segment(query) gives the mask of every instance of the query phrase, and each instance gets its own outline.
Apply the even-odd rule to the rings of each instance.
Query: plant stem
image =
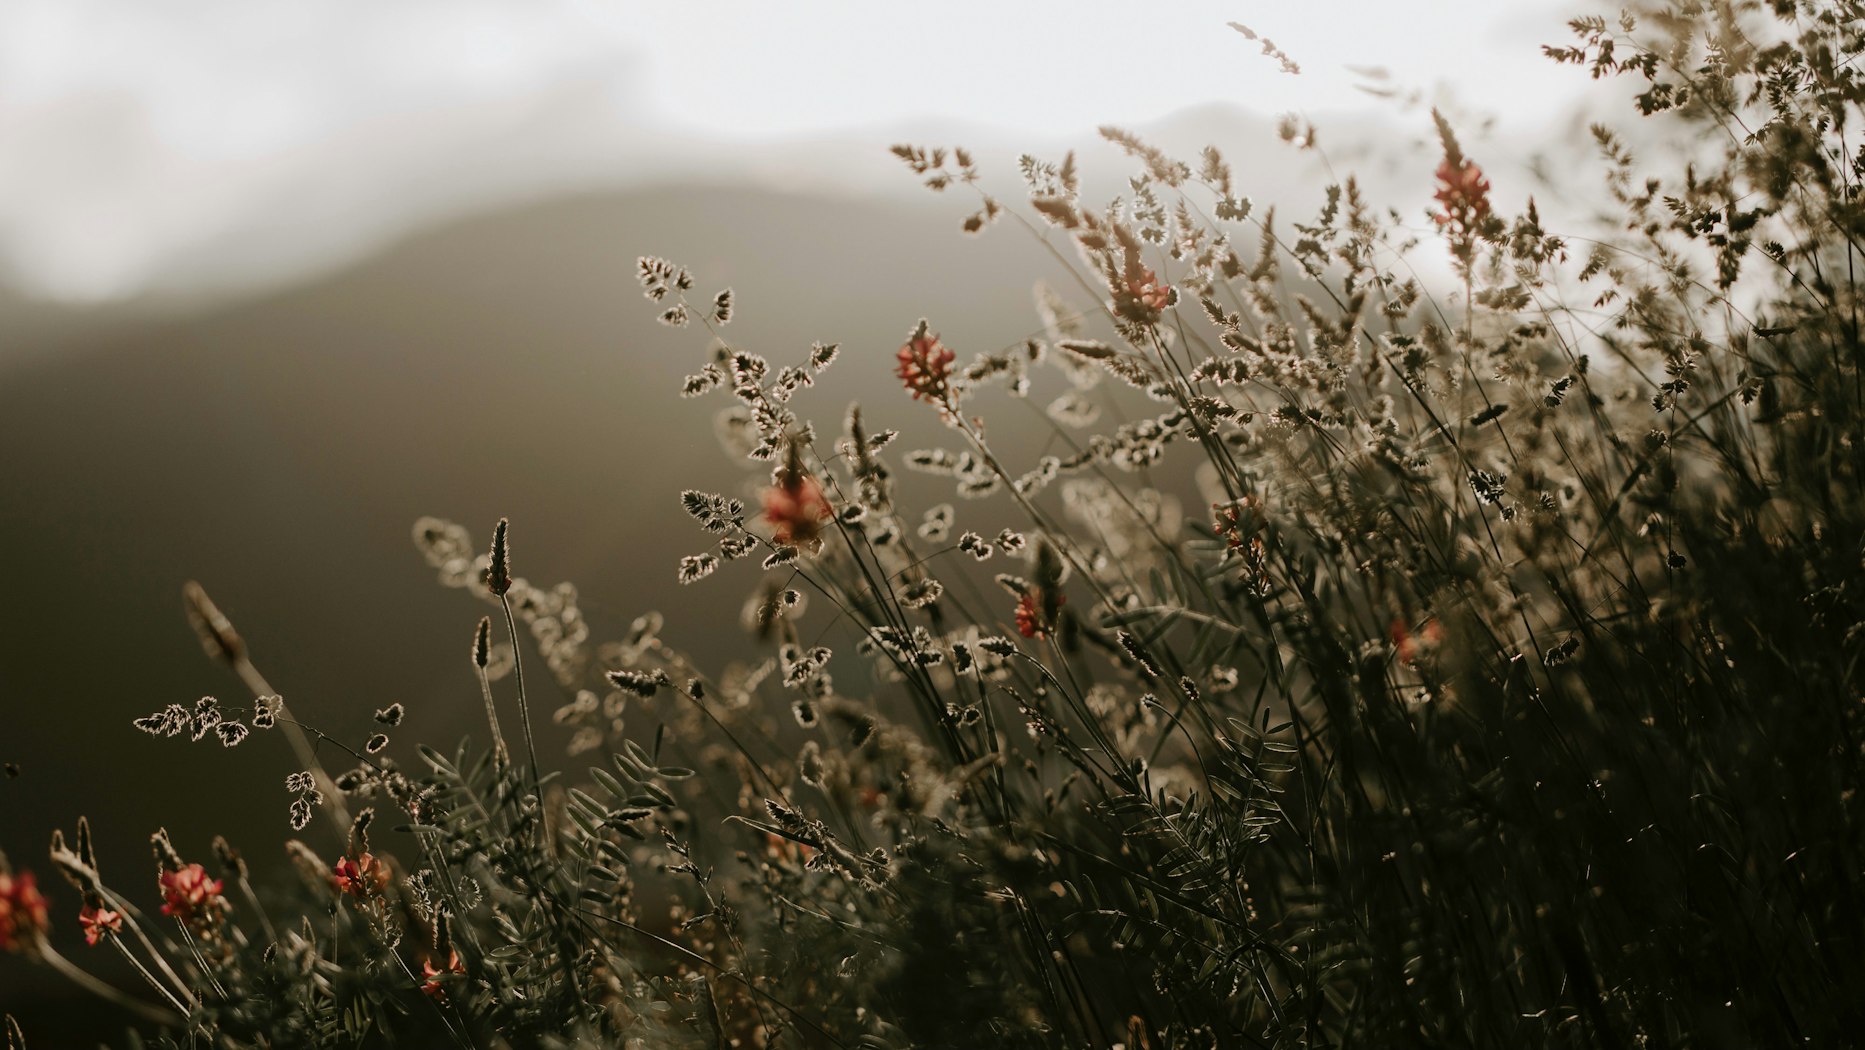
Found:
[[[541,785],[541,769],[537,757],[523,676],[521,647],[514,616],[507,596],[500,594],[500,601],[507,623],[513,651],[514,675],[523,732],[534,788],[541,814],[543,805]]]
[[[161,995],[179,1012],[174,1013],[129,995],[82,969],[47,944],[41,948],[40,957],[56,971],[87,991],[148,1021],[167,1026],[180,1026],[188,1011],[172,993],[158,982],[127,950],[115,936],[109,938]]]

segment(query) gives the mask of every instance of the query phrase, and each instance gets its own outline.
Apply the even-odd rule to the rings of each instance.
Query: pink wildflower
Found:
[[[1434,618],[1429,618],[1414,632],[1404,620],[1395,618],[1390,625],[1390,636],[1399,662],[1409,665],[1414,664],[1418,658],[1434,651],[1443,640],[1444,634],[1442,627]]]
[[[0,952],[33,952],[42,941],[48,925],[48,909],[46,899],[37,889],[35,876],[29,871],[11,872],[0,867]]]
[[[339,859],[333,869],[332,883],[341,892],[361,898],[369,896],[373,892],[379,892],[387,886],[390,876],[388,869],[370,853],[364,852],[353,859],[347,856]]]
[[[929,333],[927,322],[922,320],[914,333],[898,352],[896,373],[915,400],[924,400],[945,406],[951,395],[950,383],[955,357],[954,352],[943,346],[937,335]]]
[[[446,1001],[446,985],[455,977],[465,975],[466,971],[456,952],[450,952],[448,966],[444,969],[435,967],[431,960],[423,960],[423,974],[425,979],[422,988],[423,992],[438,1000]]]
[[[223,882],[217,879],[211,879],[200,864],[186,864],[174,870],[163,871],[160,876],[160,886],[164,897],[163,914],[180,918],[191,925],[216,914],[222,903]]]
[[[774,528],[773,539],[780,544],[798,546],[808,543],[816,538],[831,515],[831,509],[819,483],[807,475],[797,471],[765,491],[763,498],[764,520]]]
[[[1058,590],[1051,601],[1047,595],[1040,596],[1036,590],[1026,591],[1020,596],[1015,611],[1015,621],[1019,633],[1026,638],[1046,638],[1053,624],[1056,612],[1066,599]]]
[[[120,913],[105,907],[98,901],[87,901],[80,911],[79,920],[87,945],[95,946],[107,936],[121,934],[123,919]]]

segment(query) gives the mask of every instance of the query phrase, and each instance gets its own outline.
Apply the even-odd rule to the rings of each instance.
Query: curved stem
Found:
[[[486,708],[489,728],[492,738],[494,750],[495,768],[502,769],[509,760],[508,748],[499,725],[494,700],[486,670],[482,667],[476,667],[476,673],[481,689]]]
[[[175,989],[191,999],[193,995],[187,984],[174,970],[143,928],[139,920],[140,912],[112,891],[100,884],[97,888],[111,909],[123,915],[125,922],[144,947],[160,970],[174,984]],[[112,938],[127,955],[128,949],[116,938]]]
[[[148,1021],[171,1027],[177,1027],[183,1023],[187,1011],[170,991],[160,984],[127,950],[114,936],[112,941],[178,1012],[172,1012],[129,995],[82,969],[47,944],[41,948],[40,957],[56,971],[87,991]]]
[[[340,838],[347,838],[352,819],[343,801],[344,796],[317,757],[315,749],[296,721],[290,720],[290,709],[282,697],[274,690],[249,659],[242,657],[234,665],[234,670],[254,696],[279,696],[279,721],[298,761],[313,776],[316,787],[323,797],[323,807],[335,823]]]
[[[522,665],[521,643],[508,597],[500,594],[500,603],[505,615],[513,651],[514,675],[523,732],[534,790],[537,795],[541,811],[543,801],[541,787],[541,769],[536,754]]]

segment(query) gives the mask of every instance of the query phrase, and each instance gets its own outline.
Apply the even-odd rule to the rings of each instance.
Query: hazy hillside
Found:
[[[436,584],[408,541],[410,522],[425,513],[457,518],[482,539],[500,514],[513,517],[518,572],[545,583],[574,579],[598,637],[614,636],[645,608],[670,612],[669,637],[707,657],[742,656],[731,597],[697,603],[674,582],[673,562],[697,541],[665,516],[683,487],[730,488],[748,475],[717,448],[709,421],[719,402],[685,403],[673,395],[704,354],[704,333],[664,329],[635,289],[634,260],[645,253],[672,256],[699,274],[703,292],[734,285],[740,310],[731,337],[779,362],[798,359],[815,339],[841,342],[845,355],[811,396],[818,418],[837,418],[848,400],[866,398],[883,421],[937,441],[937,423],[904,401],[890,377],[893,350],[922,314],[963,354],[1002,347],[1036,331],[1031,281],[1067,277],[1025,232],[1008,223],[975,240],[957,232],[968,203],[956,195],[837,199],[741,189],[689,187],[588,195],[490,212],[426,231],[301,285],[226,304],[144,300],[92,310],[1,300],[0,529],[11,563],[13,604],[0,638],[0,700],[11,714],[0,752],[23,776],[0,784],[0,848],[37,865],[49,827],[108,813],[98,836],[105,866],[133,872],[146,863],[145,836],[164,823],[187,850],[223,831],[261,859],[287,837],[284,742],[260,736],[236,751],[141,736],[130,719],[207,693],[240,697],[238,684],[202,656],[179,611],[182,581],[199,578],[237,622],[262,668],[305,718],[345,738],[366,735],[374,708],[406,702],[408,740],[481,732],[465,648],[480,606]],[[1303,192],[1305,163],[1253,121],[1229,109],[1194,112],[1149,134],[1182,153],[1209,139],[1258,145],[1237,162],[1266,197]],[[1089,169],[1092,196],[1116,193],[1128,163],[1097,155]],[[164,771],[148,783],[124,784],[129,757]],[[13,960],[0,959],[0,979],[30,979]],[[60,898],[60,937],[77,935]],[[738,591],[725,573],[707,585]]]
[[[712,287],[735,284],[741,311],[733,336],[779,360],[801,356],[815,338],[841,341],[845,357],[815,393],[831,417],[852,397],[890,387],[891,353],[919,315],[931,314],[954,346],[979,349],[1018,339],[1035,327],[1028,280],[1054,266],[1025,236],[1006,228],[978,241],[959,236],[951,200],[911,208],[693,188],[556,202],[473,219],[417,237],[322,281],[197,316],[64,334],[57,353],[33,355],[0,375],[0,528],[10,565],[10,611],[0,635],[0,698],[8,714],[0,758],[23,767],[20,779],[0,782],[0,848],[39,867],[49,827],[108,813],[98,839],[105,866],[130,873],[146,864],[145,836],[165,822],[185,849],[201,850],[221,830],[265,858],[286,838],[283,741],[257,737],[236,751],[141,736],[131,718],[206,693],[239,696],[237,684],[203,657],[179,611],[182,581],[200,578],[249,639],[259,664],[306,718],[344,736],[364,734],[373,708],[407,702],[409,739],[480,733],[465,649],[480,607],[435,583],[408,540],[412,519],[427,512],[457,518],[484,538],[497,515],[513,517],[518,571],[538,581],[577,580],[599,636],[611,636],[647,607],[674,612],[670,637],[717,654],[736,643],[716,630],[737,602],[694,603],[675,585],[673,565],[697,534],[669,533],[667,511],[685,486],[730,487],[742,473],[716,446],[705,406],[672,396],[704,351],[704,334],[662,328],[634,287],[633,260],[644,252],[676,255]],[[160,775],[126,785],[128,755]],[[61,888],[57,920],[64,939],[76,938],[72,920]],[[26,978],[16,960],[0,958],[0,982]]]

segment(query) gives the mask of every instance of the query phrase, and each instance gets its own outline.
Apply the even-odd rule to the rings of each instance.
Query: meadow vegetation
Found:
[[[1102,129],[1135,163],[1120,200],[1086,201],[1073,156],[1022,159],[1023,199],[992,194],[965,149],[897,147],[909,174],[954,199],[965,232],[1041,238],[1073,280],[1037,289],[1031,329],[988,349],[945,344],[935,319],[904,318],[897,351],[816,346],[765,356],[732,340],[733,297],[673,261],[642,259],[641,290],[697,357],[682,395],[716,402],[711,428],[759,473],[748,492],[690,491],[664,513],[692,528],[694,553],[672,567],[703,601],[746,602],[744,659],[713,669],[683,655],[678,621],[646,613],[619,639],[597,640],[572,587],[524,580],[523,515],[480,536],[439,518],[416,523],[418,552],[486,616],[461,619],[461,653],[481,682],[486,726],[396,763],[387,747],[405,712],[384,708],[377,737],[335,741],[299,719],[254,667],[232,623],[195,587],[188,607],[209,654],[237,672],[248,698],[165,705],[137,725],[213,748],[280,733],[295,750],[280,814],[305,833],[283,865],[154,838],[155,871],[98,871],[88,822],[54,837],[45,881],[20,865],[0,875],[0,946],[37,957],[141,1013],[140,1046],[779,1047],[1694,1047],[1858,1044],[1865,1036],[1865,429],[1860,269],[1865,266],[1865,6],[1851,0],[1679,3],[1635,16],[1579,19],[1547,58],[1631,92],[1660,148],[1597,125],[1595,171],[1615,217],[1592,228],[1548,230],[1533,201],[1505,214],[1482,165],[1440,116],[1434,199],[1375,203],[1345,174],[1298,220],[1255,202],[1218,148],[1182,161],[1117,128]],[[134,962],[141,985],[103,986],[46,939],[51,920]],[[891,369],[900,391],[886,404],[817,404],[817,378],[831,368]],[[1041,419],[1042,447],[993,440],[992,412]],[[568,757],[541,753],[533,728],[548,718],[573,728]],[[1315,130],[1289,119],[1284,148],[1315,149]],[[1447,258],[1452,279],[1435,286],[1412,267]],[[10,1027],[13,1047],[58,1045]]]

